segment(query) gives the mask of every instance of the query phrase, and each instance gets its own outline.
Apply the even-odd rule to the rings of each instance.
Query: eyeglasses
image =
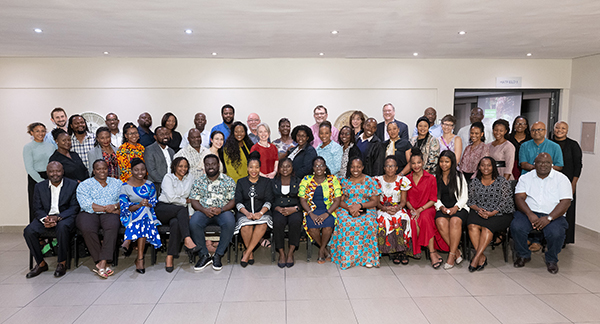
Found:
[[[389,169],[397,167],[397,165],[385,165],[384,168],[388,168]]]
[[[515,126],[525,126],[528,124],[524,123],[516,123]]]
[[[454,124],[448,123],[442,123],[442,126],[450,127],[454,127]]]
[[[531,129],[531,132],[542,132],[546,130],[545,128],[541,128],[537,129]]]

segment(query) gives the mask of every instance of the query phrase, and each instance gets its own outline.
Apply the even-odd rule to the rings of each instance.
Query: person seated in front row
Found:
[[[105,279],[114,274],[114,270],[107,266],[107,261],[111,261],[113,257],[120,225],[119,206],[119,198],[122,182],[114,177],[109,177],[109,170],[108,163],[103,159],[98,159],[92,162],[93,177],[82,182],[77,188],[77,199],[81,208],[81,212],[77,215],[76,222],[77,227],[82,233],[86,245],[95,264],[93,271],[101,278]],[[101,241],[98,234],[99,228],[103,228],[103,240]]]
[[[508,180],[499,173],[496,161],[492,157],[486,156],[481,159],[478,164],[475,176],[469,185],[469,199],[467,204],[470,206],[470,212],[467,220],[469,235],[476,252],[472,259],[468,269],[471,272],[483,270],[487,263],[487,258],[483,253],[491,241],[495,232],[503,231],[507,229],[513,217],[514,207],[512,191]]]
[[[336,210],[341,202],[341,187],[339,181],[336,176],[330,174],[329,170],[323,157],[318,156],[313,159],[312,164],[313,174],[305,176],[300,183],[299,192],[300,202],[304,210],[304,226],[310,240],[315,242],[319,248],[318,263],[323,264],[328,255],[327,246],[332,235],[335,224]]]
[[[438,198],[435,204],[436,211],[435,220],[437,228],[444,241],[449,245],[450,249],[449,256],[443,268],[447,270],[462,262],[462,255],[458,247],[462,234],[462,230],[463,226],[466,222],[469,211],[467,203],[468,198],[468,186],[464,177],[461,172],[457,170],[457,161],[455,153],[450,150],[444,150],[440,155],[435,173],[438,191],[437,196]]]
[[[253,152],[249,155],[247,167],[248,176],[242,178],[237,181],[235,192],[235,201],[238,212],[236,216],[237,222],[235,232],[240,232],[246,249],[240,261],[240,265],[243,267],[254,264],[254,256],[253,251],[264,235],[268,227],[272,229],[273,223],[270,210],[273,197],[273,193],[270,179],[260,176],[260,170],[261,164],[259,152]]]
[[[220,165],[219,158],[214,154],[209,154],[204,157],[204,169],[205,173],[195,180],[191,190],[189,198],[193,207],[195,212],[191,217],[189,224],[192,237],[197,246],[200,248],[198,252],[199,260],[194,266],[194,270],[201,270],[212,264],[213,269],[218,271],[222,269],[222,264],[221,259],[230,243],[233,236],[235,224],[235,218],[232,210],[235,206],[234,195],[236,185],[233,179],[225,174],[219,171]],[[213,256],[210,256],[206,245],[205,228],[213,223],[220,227],[220,237],[218,246]]]
[[[66,262],[71,234],[75,227],[75,221],[76,215],[80,208],[76,198],[77,181],[63,177],[64,173],[62,164],[54,161],[48,163],[46,171],[48,179],[36,184],[34,190],[34,198],[33,207],[35,219],[26,227],[23,234],[31,254],[33,254],[36,264],[32,270],[26,276],[26,278],[32,278],[37,276],[43,272],[48,270],[48,265],[44,260],[39,241],[40,234],[51,228],[55,228],[58,245],[58,251],[57,266],[54,276],[59,277],[63,276],[66,272]]]
[[[545,254],[545,260],[548,271],[555,275],[558,271],[558,257],[564,241],[568,224],[564,216],[571,203],[572,197],[572,188],[569,179],[561,173],[553,169],[552,157],[547,153],[539,153],[534,162],[535,172],[529,172],[521,176],[515,190],[515,201],[518,209],[510,226],[511,234],[515,242],[515,250],[517,258],[514,263],[514,267],[523,267],[525,263],[531,260],[531,252],[528,248],[527,241],[528,234],[534,229],[542,232],[547,242],[547,250]]]

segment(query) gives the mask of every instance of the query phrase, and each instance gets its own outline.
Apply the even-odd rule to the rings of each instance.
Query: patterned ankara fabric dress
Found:
[[[413,230],[411,227],[410,217],[405,208],[403,208],[393,215],[391,215],[381,210],[377,210],[377,219],[378,227],[377,234],[379,254],[387,254],[401,252],[405,252],[409,255],[413,255],[412,250],[412,242]],[[381,192],[380,200],[382,205],[387,206],[395,206],[399,204],[401,199],[401,191],[408,191],[411,187],[411,182],[405,177],[397,175],[394,182],[389,183],[384,180],[384,176],[379,176],[374,178]]]
[[[342,196],[341,186],[337,177],[333,175],[327,175],[326,179],[321,184],[317,184],[314,180],[314,175],[307,175],[302,180],[299,186],[299,191],[298,196],[301,198],[305,198],[312,212],[318,208],[314,198],[317,187],[321,187],[323,199],[322,204],[323,202],[328,210],[333,203],[335,198]],[[304,216],[303,227],[312,243],[313,239],[308,232],[310,219],[309,212],[303,211]],[[336,220],[337,210],[328,217],[324,223],[330,222],[329,218],[333,218],[333,226],[338,223]],[[312,228],[320,227],[318,225]]]
[[[134,158],[139,158],[144,160],[143,156],[145,149],[143,145],[136,143],[135,145],[128,142],[126,142],[119,147],[117,151],[117,161],[119,166],[120,174],[120,180],[124,182],[128,181],[131,176],[131,160]]]
[[[126,228],[124,238],[126,240],[136,240],[143,237],[147,238],[148,243],[152,244],[156,248],[162,247],[161,239],[156,227],[161,224],[154,211],[154,207],[157,202],[155,185],[149,181],[141,186],[135,188],[126,182],[122,185],[120,194],[121,222]],[[141,207],[134,212],[129,211],[129,207],[140,203],[143,199],[147,199],[152,207]]]
[[[377,224],[376,220],[377,216],[375,208],[366,209],[366,213],[358,217],[352,217],[345,208],[337,208],[337,219],[338,223],[334,231],[332,238],[332,261],[338,265],[342,269],[347,269],[354,266],[363,266],[370,264],[376,267],[380,265],[376,234],[377,228]],[[345,202],[349,205],[363,203],[367,203],[370,197],[380,195],[380,191],[376,182],[370,176],[365,176],[364,183],[354,183],[346,179],[342,179],[342,191],[346,198]]]

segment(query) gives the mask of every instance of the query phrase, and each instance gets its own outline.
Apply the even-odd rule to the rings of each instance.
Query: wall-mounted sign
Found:
[[[497,77],[496,80],[496,87],[507,87],[511,88],[516,87],[521,87],[522,85],[522,77]]]

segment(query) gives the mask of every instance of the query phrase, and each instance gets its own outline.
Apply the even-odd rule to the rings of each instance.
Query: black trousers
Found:
[[[158,220],[164,225],[170,226],[170,235],[168,243],[167,254],[170,255],[179,255],[180,243],[185,237],[190,237],[189,222],[189,215],[187,207],[158,202],[154,209]]]
[[[77,228],[81,231],[86,245],[94,262],[98,262],[102,260],[112,261],[116,244],[119,229],[121,224],[119,215],[110,213],[102,214],[93,214],[82,212],[77,215],[76,224]],[[103,230],[103,241],[101,244],[98,232],[101,227]]]
[[[35,216],[34,213],[33,202],[34,190],[35,186],[37,183],[32,177],[28,175],[28,192],[29,212],[29,217],[30,223],[34,220]],[[47,179],[47,175],[46,172],[38,172],[43,179]]]
[[[573,199],[569,208],[567,211],[566,215],[566,219],[568,223],[569,226],[566,232],[565,244],[571,244],[575,242],[575,234],[576,218],[575,220],[576,212],[576,193],[573,194]]]
[[[286,224],[288,227],[288,235],[289,245],[293,245],[297,247],[299,244],[301,232],[302,231],[303,215],[301,211],[296,212],[291,214],[287,216],[284,216],[280,213],[274,210],[272,214],[273,220],[273,237],[275,249],[284,249],[285,230]]]
[[[51,231],[55,231],[58,244],[57,246],[58,250],[58,262],[66,261],[67,258],[71,235],[75,228],[75,216],[73,216],[59,221],[55,227],[47,230],[42,223],[37,219],[31,222],[24,230],[23,234],[29,249],[35,259],[37,264],[40,264],[44,260],[41,247],[39,241],[40,234],[49,230]]]

